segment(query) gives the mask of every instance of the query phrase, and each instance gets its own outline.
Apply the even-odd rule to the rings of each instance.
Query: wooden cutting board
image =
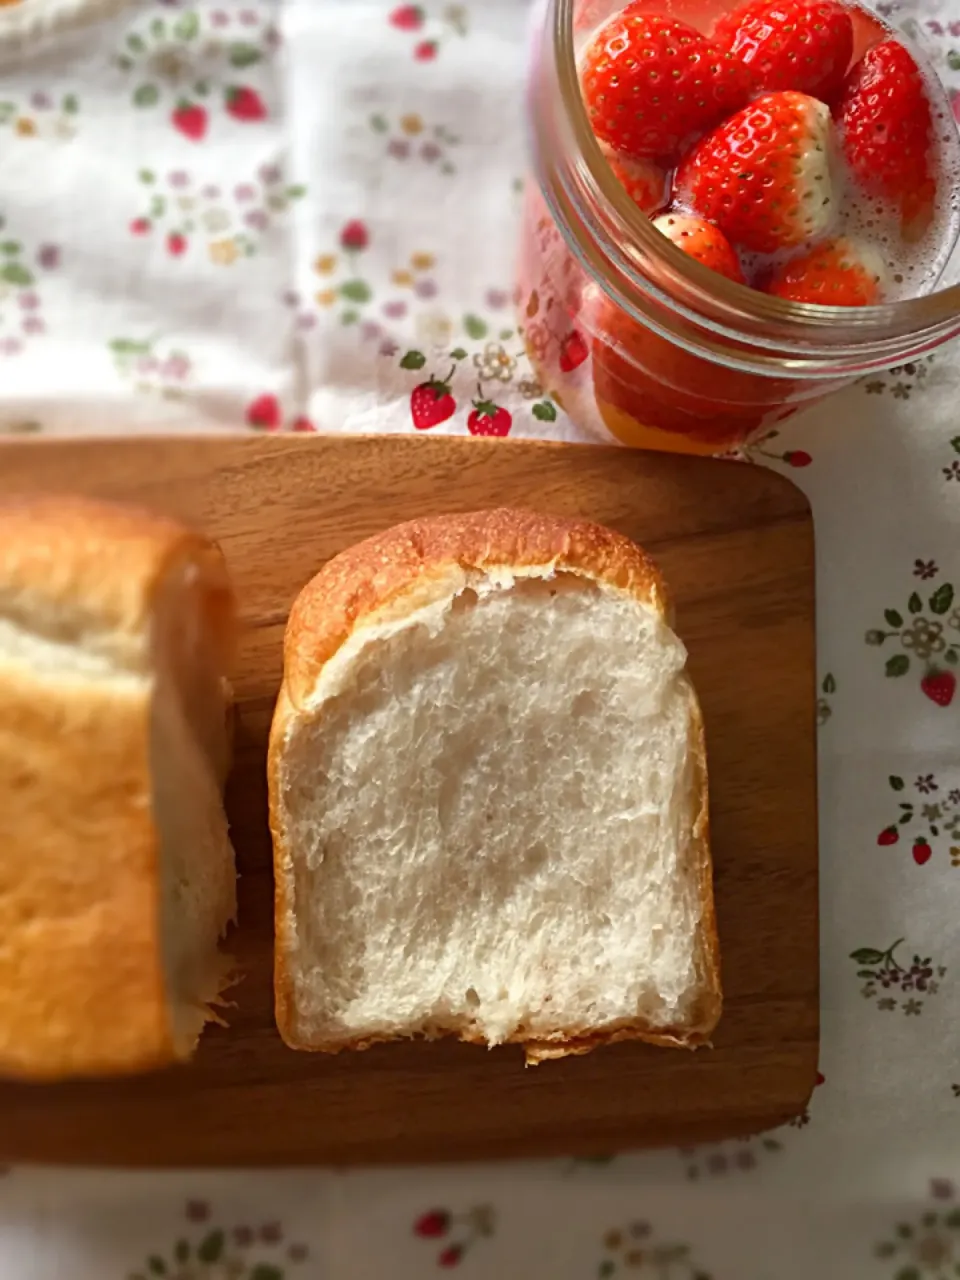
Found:
[[[193,1064],[137,1080],[38,1087],[0,1085],[0,1159],[126,1165],[353,1163],[599,1154],[650,1144],[686,1144],[758,1131],[801,1112],[814,1085],[818,1051],[818,929],[813,532],[807,501],[787,480],[753,466],[597,447],[387,436],[379,437],[42,441],[0,445],[0,493],[42,488],[126,499],[188,519],[221,541],[239,593],[245,632],[236,684],[239,705],[237,759],[227,798],[240,867],[240,924],[230,946],[245,971],[228,1029],[209,1029]],[[509,504],[594,519],[623,531],[653,551],[671,585],[707,727],[717,900],[726,1004],[714,1049],[692,1053],[625,1044],[525,1070],[519,1048],[487,1050],[449,1042],[396,1044],[332,1058],[285,1049],[272,1018],[272,888],[264,768],[268,726],[281,675],[281,642],[287,610],[300,587],[334,552],[382,528],[412,516]]]

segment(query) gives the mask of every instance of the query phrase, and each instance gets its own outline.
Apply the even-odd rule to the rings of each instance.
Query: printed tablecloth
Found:
[[[368,0],[28,0],[0,13],[0,434],[215,430],[439,431],[578,439],[578,431],[537,382],[517,334],[511,293],[523,157],[522,92],[528,0],[408,4]],[[812,497],[818,533],[823,1015],[821,1077],[809,1114],[784,1129],[746,1141],[612,1159],[401,1172],[125,1175],[10,1169],[0,1182],[0,1275],[5,1280],[314,1280],[410,1280],[450,1268],[466,1276],[678,1280],[943,1280],[960,1274],[960,766],[954,663],[960,655],[960,353],[955,347],[863,382],[753,447],[749,460],[789,473]],[[944,77],[960,86],[960,11],[933,2],[909,15],[933,40]],[[430,426],[418,418],[417,386],[443,382]]]

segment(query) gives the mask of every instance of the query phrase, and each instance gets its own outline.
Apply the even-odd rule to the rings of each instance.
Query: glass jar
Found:
[[[528,101],[534,167],[525,194],[518,280],[520,319],[530,357],[546,390],[582,425],[630,445],[697,453],[722,453],[756,439],[777,422],[865,374],[916,358],[960,332],[960,253],[955,249],[935,292],[909,300],[860,309],[790,303],[728,281],[687,256],[655,228],[615,179],[590,129],[578,86],[576,54],[580,38],[624,5],[616,0],[541,0],[534,19]]]

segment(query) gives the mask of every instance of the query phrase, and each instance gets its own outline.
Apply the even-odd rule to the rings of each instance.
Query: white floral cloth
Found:
[[[214,430],[430,430],[575,439],[579,432],[537,382],[523,352],[513,308],[516,223],[524,164],[522,100],[528,0],[408,4],[384,0],[27,0],[0,12],[0,434]],[[0,1276],[14,1280],[341,1280],[405,1280],[454,1269],[466,1276],[678,1280],[946,1280],[960,1274],[960,939],[954,907],[960,895],[960,696],[954,697],[960,645],[960,424],[960,356],[954,347],[851,388],[751,448],[750,461],[786,471],[811,494],[818,532],[822,874],[823,1075],[808,1115],[783,1130],[743,1142],[609,1159],[406,1172],[120,1175],[11,1169],[0,1183]],[[960,81],[960,6],[916,8],[908,18],[930,38],[947,84]]]

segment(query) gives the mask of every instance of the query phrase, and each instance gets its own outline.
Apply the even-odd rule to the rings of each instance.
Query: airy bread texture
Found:
[[[188,1057],[227,978],[229,963],[216,946],[236,910],[234,859],[221,799],[229,754],[227,673],[235,637],[234,599],[221,554],[208,540],[164,519],[94,502],[50,497],[0,504],[0,1074],[38,1079],[138,1071]]]
[[[302,591],[288,620],[283,683],[272,729],[268,765],[276,886],[276,999],[279,1030],[291,1047],[335,1052],[397,1037],[450,1035],[482,1044],[521,1043],[531,1064],[627,1038],[690,1047],[706,1042],[722,1009],[708,839],[706,767],[701,717],[680,641],[670,628],[664,586],[651,560],[626,538],[594,524],[502,510],[413,522],[361,543],[332,560]]]

